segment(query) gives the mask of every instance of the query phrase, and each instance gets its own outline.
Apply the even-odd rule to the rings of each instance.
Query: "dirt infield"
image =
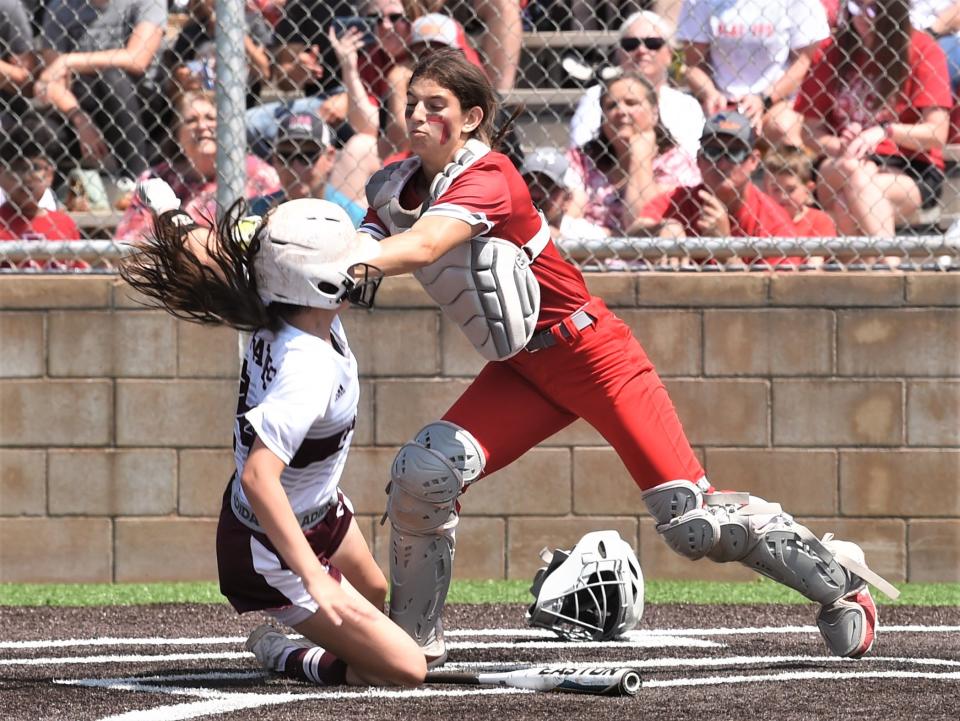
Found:
[[[242,647],[242,639],[260,620],[257,616],[239,617],[224,605],[167,605],[86,609],[0,608],[0,717],[5,721],[132,719],[167,721],[174,719],[380,719],[392,721],[418,719],[472,721],[481,719],[584,718],[593,721],[760,719],[766,720],[849,719],[876,721],[883,719],[960,719],[960,613],[957,608],[880,607],[883,629],[870,656],[858,662],[829,658],[813,625],[813,607],[783,606],[650,606],[640,627],[627,641],[597,645],[567,644],[523,625],[521,605],[449,607],[450,668],[488,669],[531,663],[620,663],[640,668],[644,685],[636,698],[608,698],[481,687],[429,686],[410,691],[318,687],[265,677]]]

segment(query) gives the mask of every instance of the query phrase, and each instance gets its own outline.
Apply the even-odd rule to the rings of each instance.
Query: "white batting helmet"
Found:
[[[379,244],[367,235],[358,235],[349,217],[343,208],[329,201],[318,199],[299,199],[286,202],[271,211],[258,234],[260,247],[253,262],[259,295],[265,303],[280,302],[296,305],[332,309],[338,307],[344,300],[366,307],[370,307],[382,276],[379,271],[365,264],[379,254]],[[365,277],[356,281],[349,269],[358,264],[363,266]]]
[[[552,552],[545,549],[540,555],[548,565],[538,570],[531,589],[535,599],[528,609],[526,619],[530,625],[550,629],[563,638],[600,641],[611,640],[636,627],[643,614],[643,576],[634,551],[614,530],[587,533],[570,552],[558,549]]]

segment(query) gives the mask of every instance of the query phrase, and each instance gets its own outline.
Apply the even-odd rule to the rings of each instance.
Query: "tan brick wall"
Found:
[[[896,581],[960,581],[960,278],[954,274],[605,274],[589,275],[588,285],[626,320],[654,360],[697,454],[714,484],[776,501],[816,531],[859,541],[875,569]],[[231,442],[239,348],[236,332],[182,323],[139,304],[122,282],[110,277],[0,276],[0,581],[127,581],[213,579],[217,573],[213,547],[222,491],[233,469]],[[636,549],[648,578],[748,580],[753,574],[741,565],[687,561],[663,545],[622,462],[594,429],[578,420],[511,465],[472,487],[462,500],[455,573],[458,578],[533,578],[541,547],[567,547],[589,530],[616,528]],[[390,464],[399,445],[449,407],[484,365],[456,327],[443,318],[411,277],[387,280],[379,294],[377,312],[352,311],[344,317],[363,374],[357,430],[342,484],[353,500],[359,526],[384,571],[389,560],[390,526],[379,526]]]

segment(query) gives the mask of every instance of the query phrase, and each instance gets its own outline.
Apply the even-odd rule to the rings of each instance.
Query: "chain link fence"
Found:
[[[0,0],[0,268],[8,272],[112,272],[123,249],[149,228],[150,216],[134,197],[135,182],[148,176],[166,179],[191,215],[203,223],[241,194],[258,213],[285,198],[322,195],[344,206],[358,224],[365,212],[364,183],[374,171],[407,152],[403,111],[412,64],[437,47],[455,46],[487,73],[503,101],[497,124],[517,112],[501,147],[522,171],[564,254],[584,270],[693,271],[959,270],[960,232],[946,232],[960,215],[960,172],[955,171],[952,117],[960,58],[960,13],[954,0],[601,0]]]

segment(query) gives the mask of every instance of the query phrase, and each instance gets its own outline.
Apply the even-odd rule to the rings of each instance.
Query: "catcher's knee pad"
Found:
[[[426,425],[417,435],[414,441],[401,447],[392,465],[388,492],[387,515],[394,527],[415,534],[430,534],[438,532],[456,519],[456,499],[466,484],[475,480],[481,473],[486,459],[478,443],[467,431],[449,422],[439,421]]]
[[[710,488],[705,478],[695,483],[685,480],[679,480],[663,483],[642,493],[642,498],[648,510],[657,522],[657,530],[671,549],[680,554],[695,560],[704,557],[716,544],[720,535],[720,527],[713,515],[704,508],[704,494]]]
[[[442,652],[442,635],[440,617],[452,574],[456,527],[458,523],[457,498],[465,485],[479,477],[485,462],[485,457],[478,443],[468,432],[452,423],[442,421],[428,424],[417,435],[414,441],[403,446],[394,460],[388,492],[387,513],[392,525],[391,550],[391,594],[390,617],[424,648],[437,644]]]

